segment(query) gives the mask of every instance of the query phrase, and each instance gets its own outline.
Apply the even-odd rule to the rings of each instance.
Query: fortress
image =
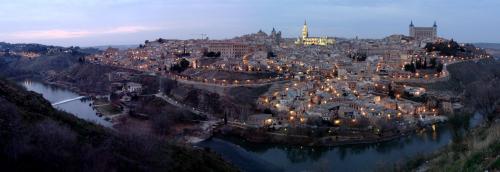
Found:
[[[437,25],[435,21],[432,27],[415,27],[412,21],[409,26],[409,36],[414,38],[416,40],[435,40],[437,37]]]

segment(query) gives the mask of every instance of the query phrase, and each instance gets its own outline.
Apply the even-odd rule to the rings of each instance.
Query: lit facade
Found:
[[[309,37],[307,25],[305,21],[304,24],[301,35],[297,40],[295,43],[299,45],[319,45],[323,46],[336,44],[335,43],[335,39],[326,37]]]

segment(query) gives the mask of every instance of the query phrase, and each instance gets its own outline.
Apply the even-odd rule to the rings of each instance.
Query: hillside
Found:
[[[97,51],[93,49],[83,49],[76,47],[67,48],[34,44],[14,44],[0,43],[0,76],[9,78],[18,77],[38,77],[43,76],[48,73],[56,73],[66,69],[76,64],[85,56]],[[31,57],[23,57],[21,54],[25,52],[28,52],[37,54],[37,56]]]
[[[475,46],[486,49],[486,52],[490,54],[497,59],[500,59],[500,43],[476,43],[473,45],[477,45]]]
[[[0,165],[4,171],[237,171],[219,157],[207,151],[176,145],[148,136],[130,135],[116,132],[93,124],[77,118],[70,114],[56,110],[41,95],[27,91],[23,88],[8,81],[0,79]]]
[[[454,137],[453,141],[448,145],[444,147],[437,152],[427,155],[420,155],[402,165],[398,164],[394,165],[392,169],[380,169],[380,171],[418,171],[416,172],[427,171],[435,172],[444,171],[456,172],[469,171],[500,171],[500,123],[497,122],[490,125],[477,127],[466,132],[457,132]]]
[[[387,171],[489,171],[498,171],[500,167],[500,89],[499,84],[500,68],[498,68],[499,62],[491,59],[487,59],[476,62],[470,61],[453,64],[447,67],[451,75],[450,80],[424,85],[428,90],[441,91],[451,91],[455,94],[460,94],[464,93],[464,102],[465,110],[460,113],[452,115],[447,125],[457,128],[461,128],[461,126],[469,125],[469,119],[472,113],[478,112],[482,114],[484,121],[480,126],[469,129],[466,126],[464,131],[457,131],[453,133],[453,138],[449,144],[438,151],[429,155],[423,155],[415,157],[404,164],[398,164],[394,165],[393,169],[381,169]]]
[[[486,49],[500,49],[500,43],[474,43],[475,46]]]

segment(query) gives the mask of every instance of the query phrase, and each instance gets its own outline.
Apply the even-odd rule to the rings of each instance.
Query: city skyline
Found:
[[[68,46],[72,45],[87,46],[131,44],[138,44],[147,39],[151,40],[159,38],[186,39],[200,38],[202,34],[206,34],[212,39],[224,39],[256,32],[261,29],[268,34],[273,27],[282,31],[284,37],[295,38],[299,36],[303,21],[307,19],[311,35],[324,35],[351,38],[358,36],[362,38],[381,38],[394,34],[408,34],[408,26],[411,20],[417,26],[431,26],[436,20],[439,27],[438,36],[448,38],[453,38],[461,42],[499,42],[494,35],[499,26],[499,19],[491,17],[500,14],[495,9],[500,3],[492,0],[483,0],[471,2],[457,2],[449,0],[442,0],[439,4],[428,0],[420,1],[412,0],[403,2],[388,0],[367,1],[363,0],[352,2],[337,0],[331,1],[321,0],[309,2],[295,1],[286,1],[286,7],[283,1],[245,1],[241,0],[207,1],[151,1],[131,0],[119,1],[115,0],[101,1],[94,0],[86,1],[71,0],[67,1],[46,1],[22,0],[14,2],[2,2],[0,9],[0,25],[5,26],[0,29],[0,41],[19,43],[37,43]],[[26,9],[22,12],[15,11],[19,9]]]

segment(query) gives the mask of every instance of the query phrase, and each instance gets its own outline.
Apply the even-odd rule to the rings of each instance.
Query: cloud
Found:
[[[67,39],[87,37],[107,35],[114,34],[126,34],[157,30],[161,28],[156,27],[134,26],[121,26],[117,27],[104,29],[90,30],[68,30],[60,29],[38,30],[21,31],[10,33],[4,34],[4,36],[9,38],[13,40],[44,40],[63,39]]]
[[[7,37],[11,37],[13,39],[21,39],[25,40],[30,39],[64,39],[73,38],[84,37],[92,34],[88,31],[71,31],[54,29],[52,30],[47,30],[27,31],[23,31],[7,34],[6,33]]]
[[[122,27],[118,27],[107,30],[101,33],[106,34],[115,34],[132,33],[142,32],[145,31],[157,30],[160,28],[155,27],[151,27],[135,26],[120,26]]]

